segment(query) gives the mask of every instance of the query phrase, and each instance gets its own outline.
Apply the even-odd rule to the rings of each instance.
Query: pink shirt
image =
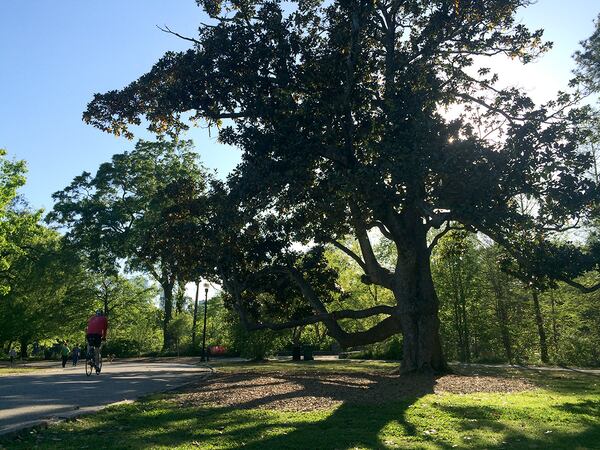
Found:
[[[87,330],[87,334],[98,334],[102,336],[102,337],[106,337],[107,330],[108,326],[108,322],[105,316],[92,316],[88,322]]]

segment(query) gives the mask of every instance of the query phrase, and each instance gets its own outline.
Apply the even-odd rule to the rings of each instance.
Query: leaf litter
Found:
[[[420,375],[403,375],[372,373],[351,374],[347,373],[283,372],[274,371],[266,373],[262,372],[224,373],[216,373],[211,377],[195,385],[189,386],[172,399],[181,407],[213,406],[301,412],[328,409],[339,406],[343,403],[358,404],[380,404],[428,394],[452,393],[456,394],[521,392],[534,389],[534,385],[525,379],[484,376],[447,375],[439,377]]]

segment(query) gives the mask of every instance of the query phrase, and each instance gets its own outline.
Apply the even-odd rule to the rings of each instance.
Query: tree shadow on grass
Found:
[[[406,419],[405,411],[423,396],[433,392],[435,378],[430,376],[396,377],[392,380],[387,376],[372,374],[322,374],[318,377],[306,374],[270,374],[270,376],[291,382],[298,388],[290,392],[284,392],[238,401],[232,406],[204,410],[209,416],[189,418],[192,430],[208,420],[212,429],[204,429],[199,435],[182,437],[180,430],[158,431],[147,437],[154,445],[177,445],[192,441],[207,445],[214,441],[231,448],[268,449],[292,448],[305,449],[349,448],[353,447],[372,448],[382,448],[388,445],[380,439],[380,430],[392,422],[398,433],[409,437],[418,434],[415,426]],[[334,410],[318,410],[310,412],[280,411],[274,414],[275,405],[293,406],[294,402],[305,402],[319,395],[326,395],[328,401],[338,402]],[[400,401],[394,397],[392,404],[382,397],[382,390],[389,393],[390,383],[399,390]],[[235,379],[240,382],[261,376],[257,374],[236,374]],[[168,421],[171,428],[185,420],[176,413]],[[164,421],[159,427],[165,429]]]
[[[435,400],[415,405],[422,397],[434,392],[435,377],[413,377],[358,373],[246,373],[225,375],[235,389],[227,389],[226,385],[213,387],[212,405],[185,398],[185,394],[171,398],[151,397],[134,404],[111,408],[77,425],[64,424],[46,431],[41,439],[29,436],[17,444],[22,448],[79,448],[93,436],[94,448],[170,448],[180,446],[206,448],[294,449],[381,448],[432,448],[436,449],[469,448],[543,448],[561,449],[596,448],[600,440],[600,425],[592,416],[598,412],[598,402],[591,400],[563,404],[555,407],[582,417],[576,430],[557,429],[548,434],[538,430],[537,435],[518,424],[527,419],[527,414],[501,419],[506,410],[488,405],[464,405]],[[280,411],[285,408],[309,401],[323,401],[325,396],[332,407],[310,411]],[[249,389],[255,380],[258,391],[249,396],[239,395]],[[196,388],[204,396],[214,382]],[[286,383],[293,389],[271,390]],[[223,404],[228,396],[238,396],[228,404]],[[437,421],[440,429],[427,430]],[[11,447],[0,439],[0,444]]]
[[[268,393],[270,388],[279,383],[266,383],[258,381],[257,387],[262,387],[267,395],[240,396],[233,404],[225,406],[180,404],[175,400],[149,398],[133,404],[110,408],[86,421],[81,426],[65,424],[42,433],[42,438],[23,436],[22,447],[26,448],[31,444],[44,448],[55,448],[58,441],[61,448],[80,448],[81,443],[93,435],[96,448],[134,448],[190,446],[229,448],[317,448],[345,448],[352,447],[381,448],[386,445],[380,441],[379,431],[392,421],[401,433],[410,436],[416,434],[416,429],[405,417],[405,411],[422,396],[433,392],[435,378],[430,376],[410,377],[391,377],[377,374],[331,373],[322,374],[308,373],[275,373],[268,376],[274,380],[293,384],[293,390]],[[273,405],[292,405],[312,401],[325,400],[324,409],[318,407],[312,411],[280,411]],[[259,378],[265,374],[247,373],[234,375],[239,383]],[[219,388],[214,391],[220,396],[234,395],[242,389],[238,386],[230,391]],[[399,391],[390,404],[384,394],[390,391],[390,387]],[[65,439],[65,429],[70,431]]]

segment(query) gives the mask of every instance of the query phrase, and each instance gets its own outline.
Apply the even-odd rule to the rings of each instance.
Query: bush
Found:
[[[147,346],[140,342],[135,340],[124,338],[115,338],[107,341],[104,346],[102,352],[104,355],[113,354],[118,357],[126,357],[139,356],[148,350]]]
[[[399,335],[395,335],[380,343],[372,344],[357,352],[351,352],[349,357],[357,359],[393,360],[401,360],[403,355],[402,346],[402,337]]]
[[[587,336],[580,333],[573,333],[573,334],[562,337],[561,343],[555,358],[558,363],[565,365],[569,365],[585,367],[600,367],[600,350],[593,340]]]
[[[240,356],[258,361],[274,354],[280,349],[285,346],[285,344],[289,339],[288,333],[282,332],[277,332],[270,330],[260,330],[249,332],[245,330],[242,326],[238,324],[233,335],[233,341],[234,349],[238,351]]]

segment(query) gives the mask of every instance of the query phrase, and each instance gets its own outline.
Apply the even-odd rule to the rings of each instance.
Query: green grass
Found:
[[[600,377],[574,373],[501,370],[502,375],[527,377],[539,387],[535,390],[521,393],[504,394],[432,395],[375,405],[344,404],[331,410],[303,413],[211,407],[182,408],[169,400],[169,395],[152,396],[138,402],[109,408],[97,414],[36,431],[0,439],[0,447],[20,449],[41,448],[194,449],[228,448],[273,449],[295,448],[303,449],[388,448],[419,449],[483,448],[488,449],[600,449]],[[329,362],[301,363],[228,364],[220,367],[220,371],[346,371],[367,370],[373,372],[389,370],[394,364],[367,362],[359,364],[333,361]],[[485,369],[489,373],[498,374],[499,370]]]
[[[13,375],[32,372],[42,370],[44,369],[33,367],[20,367],[16,366],[18,367],[0,367],[0,376],[5,375]]]

